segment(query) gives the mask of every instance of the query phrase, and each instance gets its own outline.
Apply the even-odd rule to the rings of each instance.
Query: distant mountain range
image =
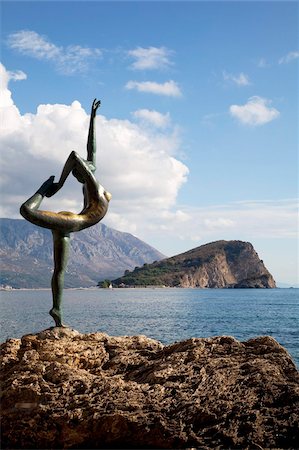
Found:
[[[65,277],[65,287],[87,287],[94,286],[101,280],[107,278],[111,279],[121,276],[125,270],[130,270],[137,266],[166,258],[162,253],[130,234],[117,231],[100,223],[95,226],[73,234],[71,240],[70,258]],[[22,219],[0,219],[0,256],[1,260],[0,271],[0,285],[7,285],[17,288],[49,288],[53,269],[52,235],[49,230],[36,226]]]
[[[258,256],[251,243],[239,241],[226,241],[222,240],[204,245],[181,254],[137,268],[132,272],[126,271],[124,276],[114,280],[112,286],[159,286],[182,287],[219,288],[275,288],[276,286],[274,279]]]

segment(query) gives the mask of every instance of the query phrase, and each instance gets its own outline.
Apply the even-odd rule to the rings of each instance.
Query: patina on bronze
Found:
[[[64,276],[68,258],[69,250],[70,233],[82,230],[98,223],[106,214],[111,196],[97,181],[94,175],[96,168],[96,141],[95,122],[96,112],[101,103],[95,99],[92,104],[88,137],[87,144],[87,160],[82,159],[74,150],[69,156],[65,164],[58,182],[54,183],[54,175],[45,181],[35,194],[22,204],[20,211],[21,215],[27,220],[36,225],[46,228],[51,229],[53,236],[54,260],[54,270],[51,283],[53,300],[53,306],[49,313],[53,318],[57,327],[63,327],[62,318],[62,299],[64,283]],[[83,185],[84,205],[82,211],[78,214],[66,211],[56,212],[41,210],[39,208],[44,197],[51,197],[61,189],[70,173]]]

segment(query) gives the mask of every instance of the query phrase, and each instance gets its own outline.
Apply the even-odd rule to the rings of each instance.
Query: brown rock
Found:
[[[165,346],[144,336],[111,337],[102,333],[82,334],[67,328],[53,328],[34,335],[23,336],[22,340],[12,338],[2,345],[2,448],[40,449],[51,448],[219,448],[298,448],[299,375],[287,351],[271,337],[260,337],[242,343],[231,337],[195,338]]]

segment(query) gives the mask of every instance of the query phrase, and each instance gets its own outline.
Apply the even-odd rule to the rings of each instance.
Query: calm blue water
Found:
[[[165,343],[169,343],[191,337],[206,337],[218,335],[230,335],[240,340],[244,340],[261,335],[270,335],[286,348],[299,367],[299,289],[234,289],[230,290],[212,289],[124,289],[100,290],[66,290],[64,294],[64,313],[65,323],[81,332],[92,332],[99,331],[114,335],[130,335],[143,334]],[[0,337],[1,342],[12,337],[18,338],[27,333],[34,333],[54,325],[48,313],[52,303],[50,290],[38,291],[15,291],[1,292],[0,301],[1,324]]]

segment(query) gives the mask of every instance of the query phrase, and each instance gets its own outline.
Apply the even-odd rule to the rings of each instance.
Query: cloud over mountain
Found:
[[[106,222],[114,227],[136,232],[137,224],[130,212],[142,215],[144,221],[152,215],[154,210],[156,216],[174,206],[179,189],[186,180],[188,169],[175,155],[179,147],[179,140],[176,129],[170,127],[165,131],[157,131],[156,127],[150,129],[126,120],[110,119],[98,114],[96,125],[98,146],[97,159],[98,169],[96,174],[101,184],[112,193],[113,199]],[[89,116],[78,101],[74,101],[71,105],[53,104],[38,105],[36,114],[21,114],[12,99],[8,86],[9,80],[21,78],[1,67],[3,81],[2,94],[6,100],[1,110],[2,124],[0,140],[3,149],[1,178],[2,200],[1,217],[19,217],[19,207],[24,200],[34,193],[41,184],[51,175],[59,176],[65,161],[71,151],[76,149],[83,157],[86,153],[86,145],[89,122]],[[43,208],[58,210],[67,209],[78,211],[82,208],[82,200],[81,185],[70,176],[63,189],[54,197],[43,202]],[[156,114],[155,120],[162,120],[162,115]]]

